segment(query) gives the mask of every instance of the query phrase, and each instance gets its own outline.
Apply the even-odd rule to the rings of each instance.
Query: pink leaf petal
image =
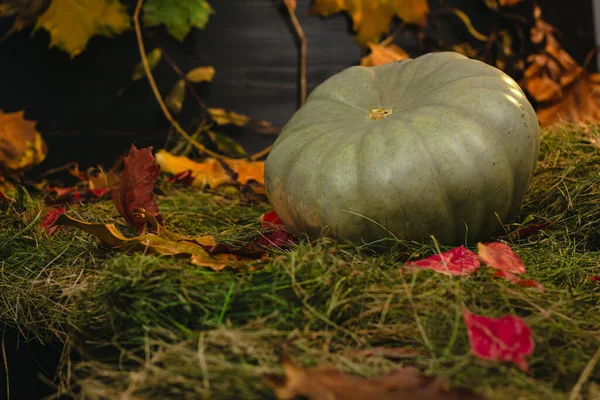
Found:
[[[493,276],[505,278],[512,283],[525,287],[533,287],[537,288],[539,292],[544,293],[544,288],[543,284],[531,279],[522,279],[515,275],[509,272],[498,270]]]
[[[52,235],[58,226],[52,226],[60,214],[64,214],[66,210],[64,206],[54,208],[47,212],[47,214],[43,218],[41,222],[41,227],[48,235]]]
[[[478,255],[481,260],[490,267],[507,272],[520,274],[525,273],[525,267],[519,256],[506,244],[498,242],[487,243],[489,244],[478,243]]]
[[[471,313],[463,309],[463,316],[467,329],[472,353],[478,357],[491,360],[513,362],[523,371],[528,371],[526,357],[533,353],[535,345],[531,336],[531,330],[527,324],[520,318],[514,315],[507,315],[500,318],[492,318],[476,315]]]
[[[430,269],[448,275],[469,275],[475,272],[480,265],[477,255],[464,247],[465,246],[460,246],[440,254],[436,254],[432,256],[416,261],[407,262],[406,265],[415,265],[426,269]]]

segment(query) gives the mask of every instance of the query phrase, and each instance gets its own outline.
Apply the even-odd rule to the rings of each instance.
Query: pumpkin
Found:
[[[329,78],[313,90],[306,102],[284,126],[265,162],[265,185],[270,203],[288,231],[315,238],[326,235],[356,243],[367,243],[390,237],[406,240],[420,241],[433,235],[440,243],[449,245],[487,239],[497,233],[519,209],[535,167],[539,151],[540,130],[535,111],[516,82],[498,68],[453,52],[440,52],[373,67],[352,66]]]

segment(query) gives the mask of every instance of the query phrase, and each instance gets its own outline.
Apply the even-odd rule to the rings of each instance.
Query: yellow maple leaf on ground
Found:
[[[51,39],[50,47],[56,46],[66,51],[73,57],[77,56],[86,46],[91,36],[100,35],[110,37],[121,33],[130,27],[130,19],[124,6],[117,0],[53,0],[47,10],[39,17],[35,29],[44,28],[50,33]]]
[[[382,34],[389,31],[390,25],[394,16],[398,16],[404,23],[416,23],[423,24],[426,16],[429,11],[427,0],[316,0],[309,11],[312,13],[327,16],[340,12],[345,11],[350,15],[353,21],[353,29],[357,32],[356,41],[363,46],[370,42],[378,42]]]
[[[9,170],[15,171],[19,171],[38,164],[42,162],[45,158],[47,153],[47,148],[40,134],[35,128],[36,122],[27,120],[23,118],[25,112],[21,111],[10,113],[3,113],[0,109],[0,165]]]
[[[194,178],[193,186],[208,186],[211,188],[227,183],[233,183],[231,175],[227,172],[221,162],[214,158],[208,158],[201,162],[194,161],[184,156],[177,156],[172,154],[165,150],[159,150],[155,155],[156,162],[160,165],[162,171],[173,174],[179,174],[187,171],[191,171]],[[241,160],[227,160],[226,163],[229,168],[238,175],[237,181],[245,185],[249,180],[254,180],[262,184],[264,183],[264,161],[249,161]]]

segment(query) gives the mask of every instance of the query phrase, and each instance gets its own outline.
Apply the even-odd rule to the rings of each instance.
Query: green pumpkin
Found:
[[[539,151],[540,130],[535,111],[516,82],[497,68],[453,52],[440,52],[373,67],[353,66],[329,78],[312,92],[304,105],[290,119],[275,142],[265,164],[265,185],[271,205],[289,232],[311,237],[328,236],[357,243],[372,242],[388,237],[419,241],[432,235],[441,243],[450,245],[486,239],[497,233],[519,209],[534,170]]]

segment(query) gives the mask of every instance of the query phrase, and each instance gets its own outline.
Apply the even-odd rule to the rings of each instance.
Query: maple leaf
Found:
[[[124,169],[121,178],[121,184],[112,191],[112,198],[117,209],[130,225],[134,226],[139,233],[144,232],[145,222],[136,217],[136,209],[142,209],[154,216],[160,221],[158,205],[154,192],[154,188],[156,180],[160,171],[160,166],[154,163],[154,157],[151,151],[153,147],[147,147],[139,150],[132,144],[129,154],[124,160]]]
[[[261,223],[261,227],[264,228],[269,228],[274,227],[278,228],[283,226],[283,224],[279,217],[275,212],[276,211],[272,210],[261,215],[259,219]]]
[[[401,48],[394,44],[386,44],[382,42],[378,44],[372,43],[366,43],[371,52],[368,55],[361,58],[361,66],[375,66],[384,64],[409,58],[409,55]]]
[[[310,13],[324,16],[328,16],[339,12],[346,11],[351,17],[353,21],[353,30],[357,32],[356,41],[361,45],[365,45],[370,42],[378,42],[382,34],[389,30],[393,17],[397,16],[405,23],[415,23],[424,24],[425,18],[429,11],[428,0],[315,0],[310,9]]]
[[[124,6],[117,0],[53,0],[47,9],[38,19],[35,30],[43,28],[49,32],[51,38],[50,47],[56,46],[69,53],[71,57],[75,57],[83,51],[91,37],[98,35],[112,37],[125,31],[130,27],[130,19]]]
[[[467,249],[463,246],[459,246],[448,251],[425,258],[421,260],[408,262],[404,264],[410,266],[414,265],[426,269],[430,269],[448,275],[469,275],[473,273],[479,268],[480,264],[476,254]]]
[[[521,274],[525,273],[525,266],[520,258],[507,244],[498,242],[493,242],[488,244],[478,243],[478,255],[480,259],[490,267],[510,273],[514,273]]]
[[[467,328],[472,353],[478,357],[491,360],[513,362],[523,371],[527,371],[528,367],[526,361],[526,357],[532,354],[535,346],[531,334],[531,330],[527,324],[520,318],[514,315],[507,315],[500,318],[491,318],[473,314],[463,309],[463,318]]]
[[[156,154],[156,159],[162,170],[168,173],[176,175],[190,170],[194,177],[193,186],[206,186],[213,188],[226,183],[231,183],[235,181],[220,161],[214,158],[208,158],[201,162],[196,162],[184,156],[177,156],[172,154],[165,150],[159,150]],[[244,185],[252,180],[264,185],[264,161],[228,160],[226,164],[237,176],[237,181]]]
[[[263,375],[263,382],[272,389],[279,400],[289,400],[301,397],[310,400],[361,400],[366,399],[389,400],[395,399],[412,400],[482,400],[486,398],[467,389],[457,388],[450,388],[446,381],[433,377],[424,375],[414,368],[403,368],[369,379],[365,379],[345,374],[332,368],[319,368],[303,369],[297,366],[285,352],[280,361],[285,374],[284,378],[272,375]]]
[[[40,134],[35,128],[36,122],[24,119],[24,111],[20,111],[11,113],[5,113],[0,109],[0,165],[6,169],[14,171],[21,171],[40,163],[45,159],[47,152],[46,146]]]
[[[183,1],[163,0],[147,0],[143,7],[144,12],[143,19],[145,24],[149,26],[155,26],[160,24],[164,24],[171,35],[178,40],[182,41],[187,35],[192,27],[203,29],[208,22],[210,15],[215,12],[206,0],[187,0]]]
[[[56,220],[60,215],[66,212],[65,206],[59,207],[54,207],[46,213],[42,220],[40,225],[41,229],[45,231],[48,235],[52,235],[59,226],[53,225]]]

